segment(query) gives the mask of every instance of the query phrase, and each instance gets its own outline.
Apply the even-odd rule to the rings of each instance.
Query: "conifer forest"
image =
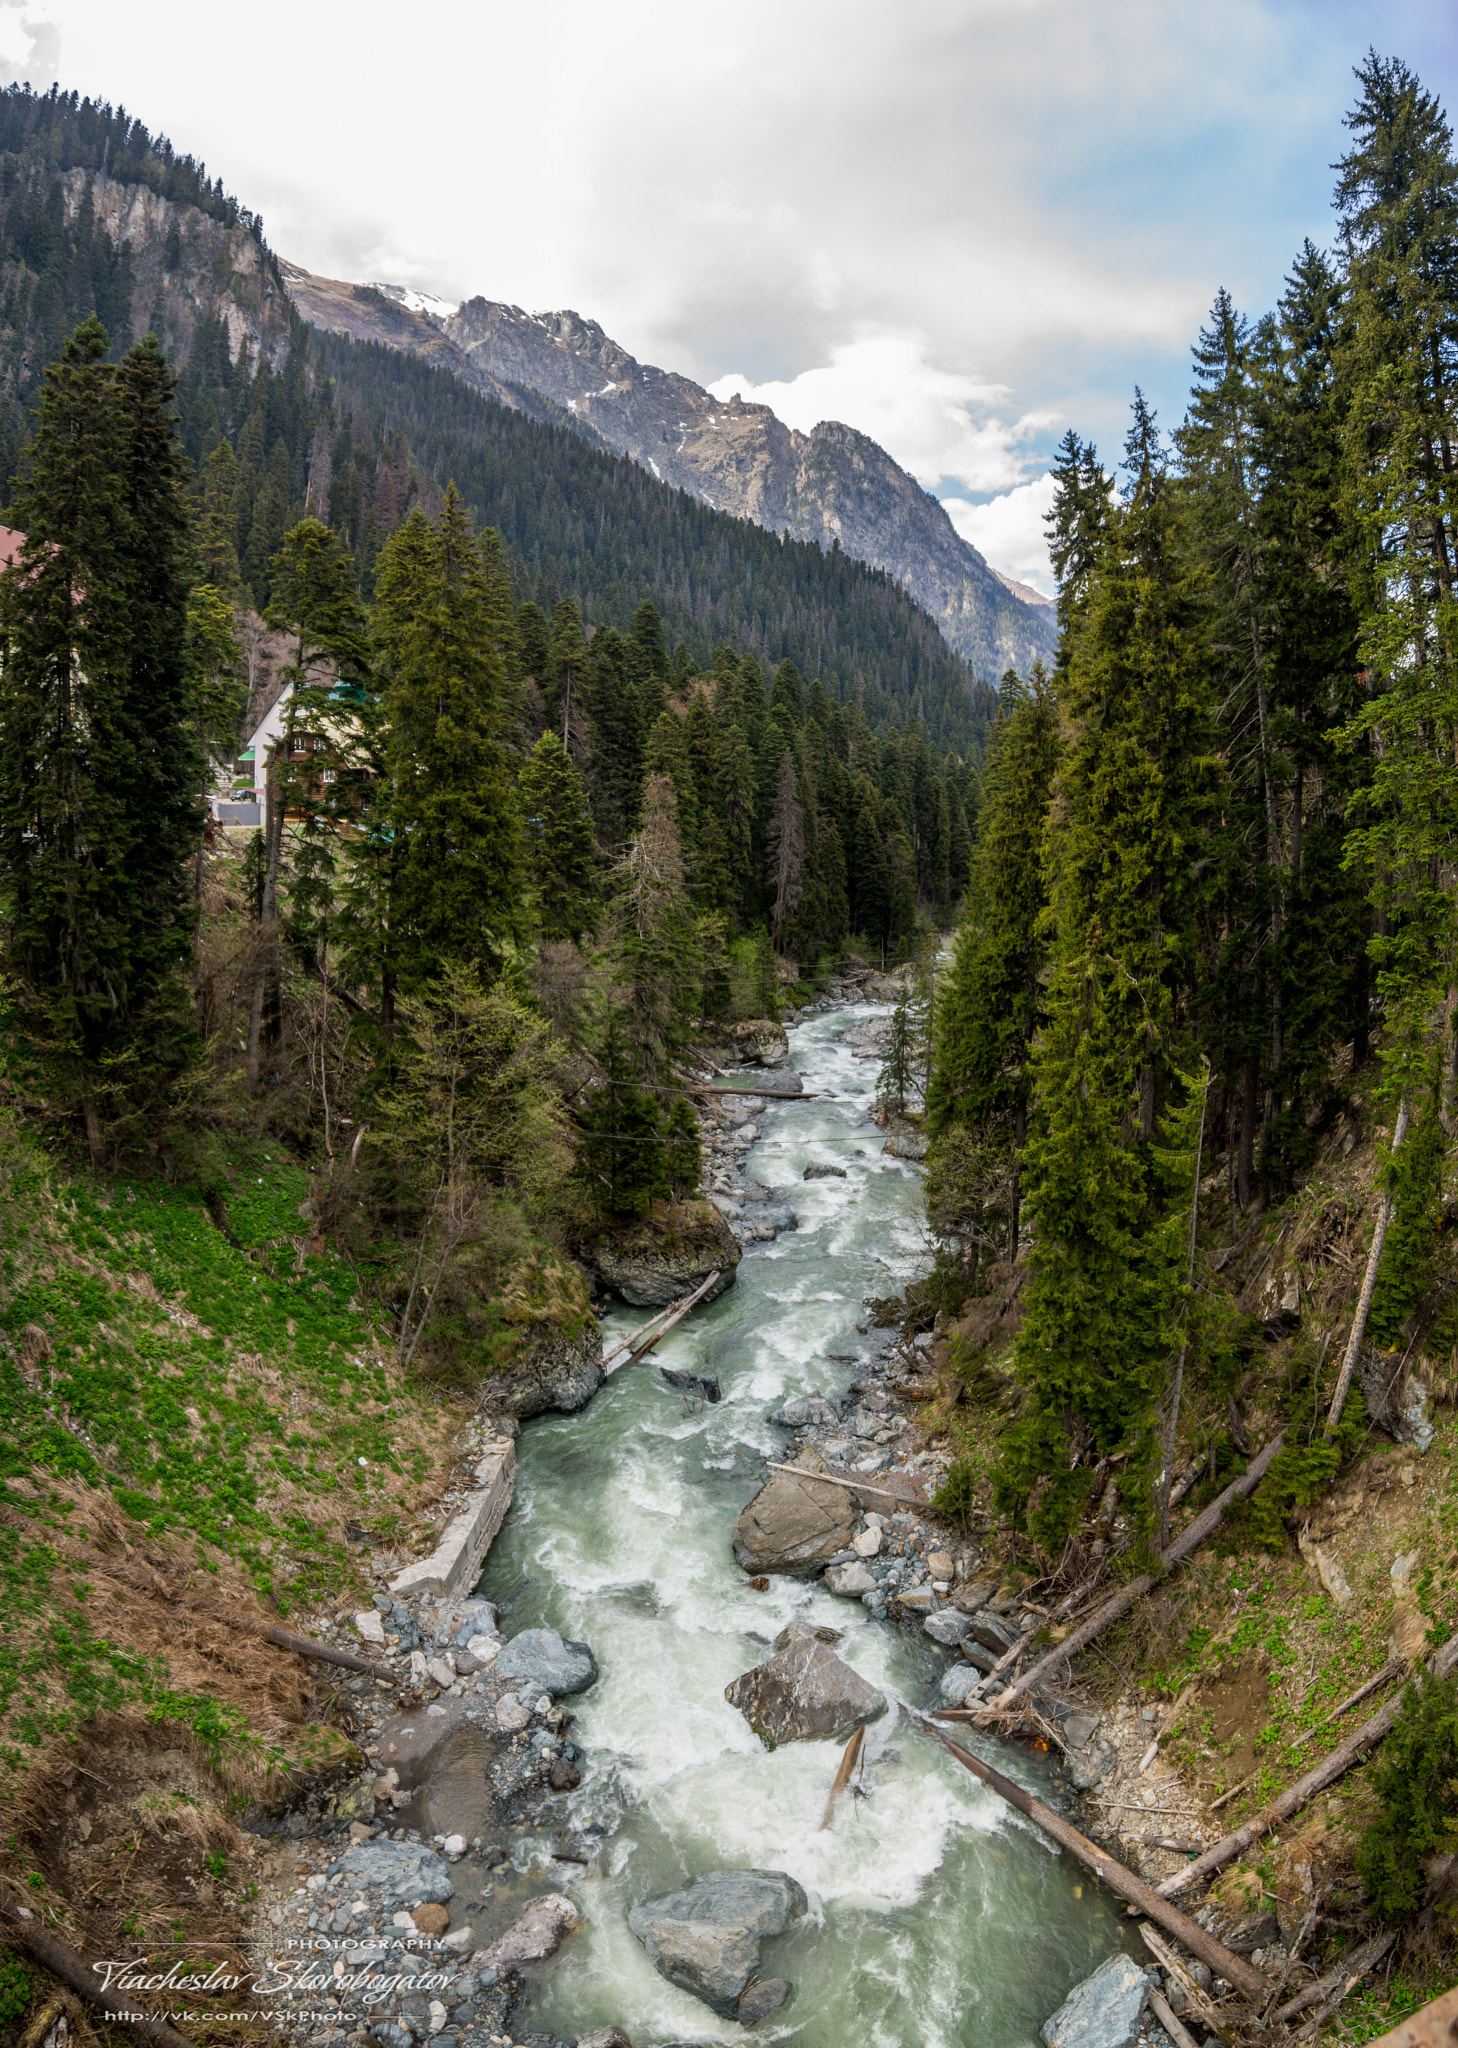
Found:
[[[857,1292],[844,1332],[772,1417],[778,1449],[714,1438],[736,1597],[764,1602],[775,1667],[797,1655],[836,1665],[824,1604],[922,1661],[861,1659],[956,1785],[1012,1746],[1117,1874],[1036,1908],[1064,1931],[1005,2040],[1031,2037],[1095,1967],[1151,1958],[1115,1913],[1147,1914],[1155,1997],[1120,2042],[1372,2040],[1458,1979],[1458,152],[1441,102],[1401,60],[1370,52],[1357,69],[1326,244],[1293,251],[1274,305],[1240,307],[1223,288],[1191,341],[1188,402],[1161,419],[1136,388],[1122,447],[1064,435],[1049,518],[1057,658],[979,677],[886,573],[712,509],[596,442],[531,392],[517,411],[381,343],[312,330],[260,219],[127,113],[73,95],[0,92],[0,1566],[16,1623],[0,1650],[0,1753],[17,1786],[0,1875],[0,2021],[9,2044],[63,1968],[54,1942],[159,1941],[182,1908],[161,1862],[151,1892],[98,1818],[93,1897],[38,1819],[93,1774],[114,1726],[170,1731],[203,1818],[176,1831],[194,1933],[244,1945],[346,1908],[340,1858],[438,1848],[497,1873],[520,1836],[597,1766],[547,1679],[502,1691],[527,1618],[543,1512],[561,1499],[639,1501],[637,1463],[605,1480],[586,1416],[647,1381],[654,1320],[707,1332],[652,1386],[631,1454],[729,1412],[751,1286],[757,1330],[819,1297],[806,1218],[850,1231]],[[437,2014],[352,2013],[279,2039],[465,2048],[580,2023],[687,2026],[676,2007],[595,2007],[607,1967],[524,1983],[493,1919]],[[138,322],[133,257],[105,226],[103,186],[248,239],[276,341],[256,349],[209,306]],[[379,1692],[494,1716],[500,1865],[386,1779]],[[885,1702],[819,1723],[800,1834],[890,1813],[901,1779],[871,1797]],[[428,1576],[454,1517],[519,1470],[516,1517],[458,1583]],[[632,1902],[635,1965],[747,2025],[791,1979],[751,1973],[730,1995],[675,1977]],[[854,2040],[978,2039],[823,2002],[804,2048]],[[554,1884],[620,1879],[553,1807]],[[837,1138],[778,1153],[786,1117],[851,1104]],[[833,1537],[774,1548],[812,1494]],[[756,1719],[766,1771],[804,1733]],[[698,1867],[649,1843],[668,1891]],[[206,2041],[257,2038],[220,2005]]]

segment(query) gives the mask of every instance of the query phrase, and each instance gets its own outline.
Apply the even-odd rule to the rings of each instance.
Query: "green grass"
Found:
[[[89,1622],[85,1580],[47,1532],[63,1532],[73,1504],[48,1481],[103,1487],[146,1536],[183,1537],[206,1569],[230,1557],[281,1613],[353,1580],[354,1565],[341,1528],[347,1519],[394,1526],[400,1485],[431,1468],[418,1440],[421,1399],[383,1366],[349,1266],[331,1251],[299,1260],[308,1176],[276,1143],[242,1138],[229,1145],[211,1213],[201,1194],[157,1178],[90,1182],[50,1167],[21,1135],[0,1132],[0,1326],[9,1342],[0,1365],[0,1511],[0,1593],[10,1625],[0,1643],[0,1721],[13,1739],[32,1747],[78,1720],[134,1702],[187,1721],[206,1746],[232,1736],[209,1722],[207,1705],[170,1692],[165,1674],[97,1634]],[[26,1326],[42,1329],[50,1349],[28,1382],[20,1366]]]

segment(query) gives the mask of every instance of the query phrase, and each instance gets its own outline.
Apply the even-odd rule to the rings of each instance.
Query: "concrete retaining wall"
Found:
[[[509,1442],[493,1447],[476,1467],[478,1489],[469,1495],[465,1506],[446,1526],[433,1553],[405,1568],[390,1584],[390,1593],[399,1599],[423,1592],[438,1596],[468,1592],[478,1577],[491,1542],[503,1522],[513,1494],[516,1467],[514,1446]]]

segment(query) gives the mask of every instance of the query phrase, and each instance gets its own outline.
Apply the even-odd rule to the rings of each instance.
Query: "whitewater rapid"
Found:
[[[583,1785],[562,1803],[563,1828],[604,1830],[600,1867],[569,1886],[587,1921],[528,1993],[533,2027],[567,2038],[617,2023],[639,2048],[744,2041],[744,2030],[657,1976],[626,1924],[629,1906],[719,1866],[786,1870],[810,1897],[809,1920],[766,1951],[764,1973],[794,1980],[793,2000],[754,2031],[756,2041],[810,2048],[1039,2048],[1038,2028],[1072,1986],[1127,1940],[1111,1908],[1069,1860],[895,1713],[867,1729],[866,1798],[843,1801],[832,1829],[819,1828],[840,1746],[800,1742],[769,1752],[722,1694],[796,1614],[845,1632],[837,1651],[881,1688],[927,1706],[945,1656],[822,1587],[774,1577],[766,1594],[749,1590],[729,1548],[733,1521],[789,1439],[768,1417],[787,1398],[812,1391],[839,1397],[857,1370],[829,1356],[868,1357],[864,1298],[900,1289],[926,1252],[917,1170],[882,1155],[882,1134],[866,1120],[877,1068],[837,1042],[846,1025],[879,1013],[866,1007],[814,1015],[791,1032],[791,1062],[815,1097],[767,1105],[747,1167],[795,1209],[800,1227],[746,1253],[731,1291],[676,1330],[655,1355],[664,1364],[719,1376],[723,1402],[690,1413],[649,1363],[618,1371],[581,1415],[538,1419],[523,1429],[514,1516],[495,1544],[483,1583],[508,1634],[543,1622],[592,1645],[602,1670],[598,1684],[574,1700]],[[1007,1774],[1038,1786],[1037,1766],[1019,1751],[987,1745]],[[556,1887],[577,1874],[542,1842],[539,1870]],[[848,1177],[802,1180],[809,1163],[843,1165]]]

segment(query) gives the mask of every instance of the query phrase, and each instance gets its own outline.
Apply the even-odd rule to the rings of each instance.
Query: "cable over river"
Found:
[[[493,1548],[482,1590],[501,1605],[505,1632],[546,1624],[593,1646],[602,1676],[572,1703],[586,1759],[581,1787],[561,1802],[564,1828],[601,1834],[601,1853],[586,1874],[552,1861],[544,1837],[540,1876],[570,1888],[587,1921],[530,1993],[532,2025],[566,2040],[616,2022],[639,2048],[745,2040],[744,2029],[659,1977],[626,1923],[632,1905],[726,1866],[788,1872],[809,1895],[809,1916],[766,1951],[765,1973],[794,1981],[791,2002],[755,2027],[755,2040],[818,2048],[1039,2048],[1039,2027],[1073,1985],[1128,1941],[1112,1907],[1080,1868],[894,1712],[865,1729],[865,1798],[842,1797],[829,1830],[820,1826],[842,1745],[801,1741],[768,1751],[723,1693],[795,1616],[844,1632],[836,1652],[887,1693],[930,1706],[945,1656],[814,1582],[775,1578],[763,1594],[749,1588],[729,1546],[735,1519],[789,1439],[769,1418],[785,1399],[808,1392],[842,1396],[856,1369],[829,1356],[867,1357],[873,1340],[856,1332],[865,1297],[901,1288],[924,1246],[918,1172],[881,1154],[881,1132],[866,1120],[877,1069],[838,1042],[847,1026],[879,1012],[846,1009],[810,1017],[791,1032],[791,1062],[816,1098],[767,1105],[751,1169],[798,1213],[799,1229],[747,1250],[732,1290],[682,1323],[647,1362],[617,1371],[582,1414],[539,1418],[522,1429],[515,1513]],[[658,1364],[719,1377],[723,1402],[691,1411],[658,1375]],[[1046,1793],[1034,1763],[1010,1745],[985,1745],[1007,1776]],[[844,1166],[847,1178],[802,1179],[805,1166]],[[613,1318],[615,1332],[643,1319],[641,1309]]]

